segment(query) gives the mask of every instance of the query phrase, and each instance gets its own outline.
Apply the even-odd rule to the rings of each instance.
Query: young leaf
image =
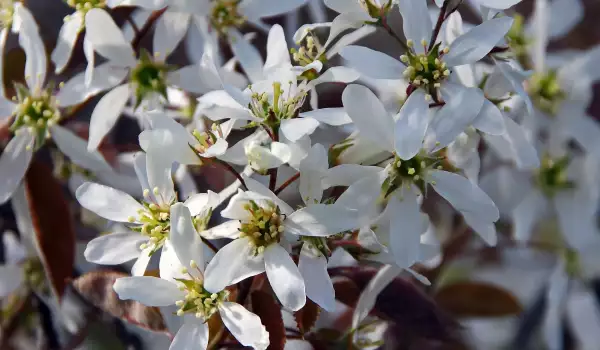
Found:
[[[439,306],[446,310],[457,317],[499,317],[519,314],[522,310],[522,307],[517,299],[508,291],[494,285],[480,282],[467,282],[454,283],[443,287],[437,291],[434,297]]]
[[[146,329],[157,332],[168,332],[163,317],[158,308],[154,307],[148,307],[140,303],[130,300],[121,300],[113,289],[113,285],[116,279],[130,276],[127,274],[114,271],[93,271],[81,276],[73,281],[74,288],[87,300],[96,307],[109,314],[120,319]]]
[[[319,306],[308,298],[304,307],[298,311],[294,313],[294,317],[296,321],[297,326],[301,334],[309,333],[315,324],[319,316],[321,310]]]
[[[41,260],[52,289],[60,301],[73,271],[75,250],[75,232],[68,202],[64,195],[63,189],[53,176],[52,170],[44,164],[34,159],[26,175],[25,188],[33,226]]]
[[[270,342],[269,349],[272,350],[283,350],[286,342],[286,333],[281,312],[281,308],[271,294],[260,290],[257,290],[251,293],[252,311],[257,315],[258,315],[269,333]]]

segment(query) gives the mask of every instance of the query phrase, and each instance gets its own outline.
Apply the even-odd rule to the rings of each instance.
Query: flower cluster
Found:
[[[378,293],[403,270],[428,286],[421,267],[439,260],[444,239],[435,211],[446,213],[475,234],[474,247],[494,246],[508,242],[525,246],[546,234],[538,223],[553,216],[560,233],[551,239],[558,262],[550,282],[549,324],[556,325],[561,301],[566,298],[565,280],[582,277],[581,265],[572,263],[595,253],[600,237],[595,219],[600,193],[597,183],[600,126],[585,112],[591,100],[591,87],[600,77],[594,65],[600,58],[598,47],[579,53],[571,60],[546,58],[547,41],[567,33],[580,19],[579,12],[568,16],[557,29],[549,19],[565,8],[564,1],[537,0],[531,23],[504,12],[519,0],[480,0],[482,20],[476,25],[464,23],[454,1],[440,0],[432,8],[423,0],[87,0],[65,1],[74,12],[66,17],[51,57],[55,74],[66,72],[80,35],[87,68],[59,84],[47,70],[47,53],[34,17],[21,1],[0,0],[1,53],[10,28],[26,54],[25,83],[1,90],[0,107],[10,138],[0,156],[0,204],[16,198],[32,161],[49,149],[69,159],[72,171],[62,171],[80,207],[106,220],[110,231],[89,241],[83,255],[88,262],[103,265],[130,264],[131,276],[118,278],[112,287],[121,300],[135,300],[181,322],[169,348],[177,350],[228,347],[223,327],[242,345],[265,350],[273,339],[249,294],[267,291],[284,313],[297,312],[307,306],[307,298],[329,313],[338,307],[330,269],[336,254],[342,254],[360,266],[385,266],[357,304],[351,334],[358,347],[371,343],[355,331],[369,312]],[[25,285],[42,291],[44,266],[29,250],[0,268],[2,297]],[[138,120],[141,129],[129,159],[107,160],[105,151],[123,114]],[[198,190],[197,175],[218,168],[236,180],[228,188]],[[377,30],[403,51],[394,55],[354,43]],[[93,97],[99,97],[90,114],[88,140],[73,132],[72,121]],[[134,6],[144,20],[131,16],[122,29],[112,17],[115,8]],[[322,88],[342,86],[340,100],[323,104]],[[310,10],[316,22],[294,27],[303,5]],[[241,34],[250,26],[266,37],[266,46],[251,43],[256,33]],[[546,327],[546,342],[554,349],[559,328]],[[262,20],[287,14],[287,29]],[[389,24],[395,11],[402,19],[402,36]],[[504,235],[497,232],[498,222],[512,223],[512,231]],[[324,5],[336,13],[335,20],[326,23]],[[152,50],[145,49],[142,38],[153,33]]]

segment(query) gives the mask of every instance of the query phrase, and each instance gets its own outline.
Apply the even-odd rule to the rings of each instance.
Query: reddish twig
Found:
[[[444,21],[447,17],[445,15],[447,11],[448,7],[450,3],[450,0],[444,0],[444,2],[440,10],[440,12],[438,16],[437,21],[431,36],[429,44],[428,51],[431,51],[435,45],[435,41],[436,41]]]
[[[131,43],[132,47],[136,50],[140,44],[144,36],[149,32],[156,21],[163,15],[167,9],[166,7],[160,10],[153,11],[146,22],[143,27],[138,30],[136,34]]]
[[[275,194],[277,195],[294,182],[299,179],[300,175],[300,173],[299,172],[294,175],[286,180],[281,186],[274,191]]]
[[[248,189],[244,180],[240,173],[228,163],[224,161],[217,158],[212,158],[214,159],[203,159],[203,161],[211,161],[215,163],[220,165],[236,177],[240,182],[243,188],[247,191]]]

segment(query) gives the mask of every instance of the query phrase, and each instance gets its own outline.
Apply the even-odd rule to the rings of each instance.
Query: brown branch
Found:
[[[438,16],[436,24],[432,33],[429,44],[428,51],[431,51],[435,45],[435,41],[436,41],[444,21],[447,17],[445,15],[446,13],[451,0],[444,0],[444,2],[440,10],[440,12]]]
[[[151,29],[155,23],[163,14],[167,10],[166,6],[164,9],[153,11],[142,28],[138,30],[136,34],[131,43],[132,47],[137,50],[142,40]]]
[[[281,186],[274,191],[275,194],[277,195],[294,182],[300,177],[300,173],[299,172],[294,175],[286,180]]]
[[[245,190],[247,191],[248,189],[244,180],[240,173],[228,163],[224,161],[217,158],[214,158],[210,159],[203,159],[203,161],[206,161],[213,162],[220,165],[225,169],[235,176],[240,182],[244,189]]]

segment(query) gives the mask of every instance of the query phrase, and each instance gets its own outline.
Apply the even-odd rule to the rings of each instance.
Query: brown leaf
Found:
[[[122,277],[130,277],[126,273],[104,270],[106,271],[93,271],[81,276],[73,281],[74,288],[87,300],[92,304],[103,311],[108,313],[113,316],[143,328],[157,332],[168,332],[163,317],[158,308],[154,307],[148,307],[138,302],[130,300],[121,300],[112,288],[115,280]]]
[[[335,292],[336,299],[345,304],[353,307],[357,302],[360,296],[360,290],[358,286],[351,279],[343,278],[333,281],[333,285]]]
[[[40,256],[51,286],[59,300],[62,296],[73,271],[75,248],[75,236],[74,227],[68,203],[61,186],[53,176],[52,170],[46,165],[34,159],[26,175],[25,185],[27,198]]]
[[[406,332],[411,334],[415,337],[422,337],[446,342],[457,341],[458,335],[456,331],[458,327],[457,322],[450,317],[427,295],[413,284],[398,276],[378,295],[373,313],[379,317],[388,320],[393,321]],[[329,273],[331,277],[344,277],[352,281],[361,293],[375,274],[377,270],[358,267],[330,268]],[[354,306],[356,301],[352,299],[348,306]],[[339,287],[336,291],[336,298],[345,303],[337,294]]]
[[[270,350],[283,350],[286,342],[286,332],[281,313],[281,308],[271,294],[260,290],[254,290],[251,295],[252,309],[255,314],[259,316],[263,324],[269,333],[270,344],[268,348]]]
[[[522,307],[517,299],[510,292],[499,287],[491,284],[480,282],[473,282],[465,281],[451,284],[443,287],[437,291],[434,297],[437,303],[443,308],[457,317],[499,317],[519,314],[522,310]]]
[[[309,299],[307,299],[304,307],[298,311],[294,313],[295,320],[298,328],[301,334],[304,334],[310,331],[315,324],[319,316],[320,312],[320,307],[316,303]]]

